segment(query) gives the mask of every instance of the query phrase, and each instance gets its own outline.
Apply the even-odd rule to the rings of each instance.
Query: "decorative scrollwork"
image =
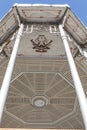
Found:
[[[50,46],[53,41],[52,40],[48,41],[46,37],[44,36],[46,35],[39,35],[35,40],[31,39],[31,41],[33,44],[33,49],[35,49],[37,53],[38,52],[47,52],[48,49],[50,49]]]

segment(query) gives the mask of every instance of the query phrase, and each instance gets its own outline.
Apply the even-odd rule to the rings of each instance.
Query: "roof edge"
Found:
[[[15,6],[44,6],[51,7],[49,6],[54,7],[65,7],[69,8],[71,7],[67,4],[39,4],[41,3],[35,4],[20,4],[16,3],[12,6],[14,7]]]

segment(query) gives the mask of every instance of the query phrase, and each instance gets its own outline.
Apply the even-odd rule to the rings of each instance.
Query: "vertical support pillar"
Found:
[[[76,66],[74,60],[72,56],[72,54],[69,47],[67,39],[67,37],[63,28],[61,24],[59,25],[59,29],[63,43],[64,44],[65,50],[67,57],[69,65],[71,72],[72,77],[74,82],[76,94],[79,102],[80,108],[82,114],[83,120],[85,127],[86,130],[87,130],[87,101],[83,88],[78,74]]]
[[[23,24],[21,24],[17,35],[15,43],[13,49],[9,62],[7,68],[3,81],[0,92],[0,124],[1,124],[3,112],[5,105],[5,104],[7,97],[9,88],[12,75],[13,70],[16,57],[19,45],[21,37],[23,30]]]

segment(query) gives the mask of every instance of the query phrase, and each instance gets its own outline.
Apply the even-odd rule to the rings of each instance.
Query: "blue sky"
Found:
[[[46,4],[68,4],[71,8],[72,10],[81,21],[87,26],[87,0],[7,0],[3,1],[5,0],[0,0],[0,19],[8,12],[13,5],[13,4],[18,3],[23,3],[27,4],[25,3],[33,4],[37,3]]]

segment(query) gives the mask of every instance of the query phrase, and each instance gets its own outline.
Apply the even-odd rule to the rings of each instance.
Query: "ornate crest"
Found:
[[[35,49],[37,53],[38,52],[47,52],[48,49],[50,49],[50,47],[52,40],[48,41],[46,37],[44,36],[46,35],[39,35],[35,40],[31,39],[31,41],[33,44],[33,49]]]

